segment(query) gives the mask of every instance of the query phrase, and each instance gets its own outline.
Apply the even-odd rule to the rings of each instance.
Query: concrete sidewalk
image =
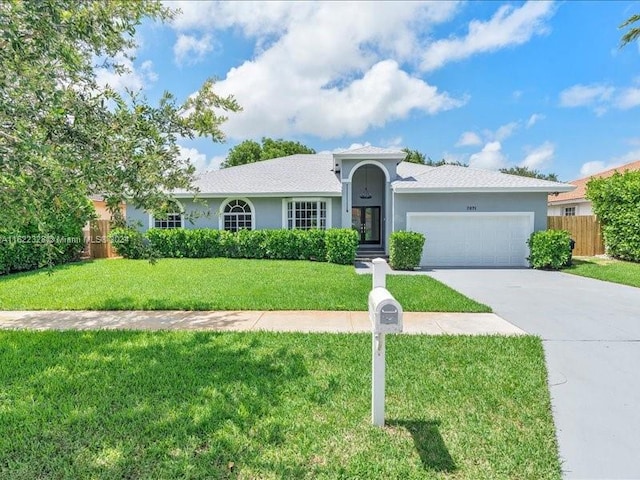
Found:
[[[65,330],[121,329],[136,330],[184,330],[318,332],[350,333],[371,331],[368,312],[326,311],[0,311],[0,329]],[[439,335],[445,334],[464,335],[525,335],[524,331],[492,313],[434,313],[404,312],[404,333]]]

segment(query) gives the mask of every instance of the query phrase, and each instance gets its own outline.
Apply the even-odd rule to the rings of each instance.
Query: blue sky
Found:
[[[640,1],[490,2],[202,2],[165,2],[183,11],[171,24],[144,24],[137,33],[139,44],[130,72],[120,79],[100,71],[99,78],[117,88],[141,89],[153,101],[166,89],[183,101],[209,77],[218,77],[217,92],[234,95],[245,110],[223,125],[228,141],[222,145],[203,139],[181,141],[183,155],[189,156],[199,169],[216,168],[232,146],[244,140],[266,136],[300,141],[321,152],[366,145],[416,148],[436,161],[443,158],[491,169],[521,165],[556,174],[565,182],[640,158],[640,43],[618,49],[622,31],[617,27],[632,14],[640,13]]]

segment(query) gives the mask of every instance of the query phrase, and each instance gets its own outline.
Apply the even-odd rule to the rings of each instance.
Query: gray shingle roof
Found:
[[[406,156],[406,153],[401,150],[376,147],[372,146],[366,146],[355,149],[351,149],[335,153],[341,157],[347,157],[352,156],[357,157],[363,155],[393,155]]]
[[[288,196],[299,195],[340,196],[342,189],[340,180],[333,170],[334,158],[333,154],[299,154],[287,157],[279,158],[203,173],[195,183],[203,196]],[[505,174],[498,172],[451,165],[435,167],[405,162],[399,162],[397,170],[397,175],[392,183],[393,189],[399,193],[472,191],[507,191],[562,192],[570,191],[575,187],[571,185],[532,178]],[[397,150],[364,147],[343,153],[353,153],[357,156],[373,156],[397,155],[405,153]],[[177,191],[178,196],[185,192]]]
[[[417,169],[413,169],[413,178],[399,178],[393,182],[393,187],[396,192],[441,191],[476,191],[480,190],[495,191],[537,191],[544,192],[569,191],[573,189],[572,185],[533,178],[506,174],[499,172],[452,165],[442,165],[425,171],[420,175]]]
[[[203,173],[195,183],[202,195],[269,195],[311,194],[340,196],[341,192],[341,182],[333,171],[333,158],[331,154],[298,154],[291,156],[262,161]]]

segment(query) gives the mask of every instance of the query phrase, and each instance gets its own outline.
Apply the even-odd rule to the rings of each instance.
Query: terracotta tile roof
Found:
[[[547,200],[550,204],[570,201],[573,200],[581,200],[585,199],[587,182],[592,178],[606,178],[612,176],[616,171],[622,173],[626,171],[633,171],[640,170],[640,160],[623,165],[586,177],[569,182],[571,184],[576,186],[576,189],[570,192],[559,193],[558,195],[550,195]]]

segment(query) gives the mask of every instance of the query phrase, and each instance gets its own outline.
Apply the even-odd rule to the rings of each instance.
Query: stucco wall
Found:
[[[584,202],[578,202],[555,205],[550,205],[548,208],[548,216],[564,216],[565,208],[568,207],[576,207],[575,216],[589,216],[593,215],[592,206],[591,202],[586,201]]]
[[[404,194],[394,194],[394,230],[406,230],[406,212],[413,212],[534,212],[534,227],[535,231],[547,229],[547,193],[434,193]]]
[[[185,219],[184,228],[207,228],[218,229],[220,218],[218,214],[222,204],[225,204],[229,200],[238,198],[249,201],[253,208],[255,229],[276,229],[283,228],[283,199],[278,197],[229,197],[227,198],[211,198],[203,199],[206,205],[186,199],[179,200],[186,213],[197,212],[197,217],[191,222]],[[149,229],[150,218],[148,212],[129,206],[127,212],[127,222],[140,222],[143,231]],[[329,197],[325,200],[331,203],[331,228],[341,227],[340,197]]]

